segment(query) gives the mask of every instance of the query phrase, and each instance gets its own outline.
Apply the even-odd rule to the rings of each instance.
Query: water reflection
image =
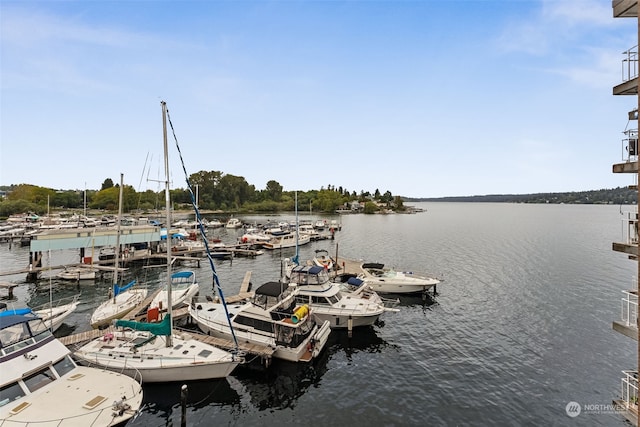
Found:
[[[328,353],[332,356],[344,351],[347,360],[351,361],[354,355],[361,352],[370,353],[381,353],[385,348],[396,347],[379,337],[375,327],[364,327],[353,329],[351,338],[347,330],[332,330],[327,343]],[[378,320],[376,327],[384,327],[384,320]]]
[[[252,365],[237,369],[233,375],[245,390],[244,394],[249,396],[251,404],[259,411],[274,409],[294,408],[297,400],[310,386],[318,384],[322,376],[327,370],[329,355],[327,351],[323,351],[312,363],[300,363],[290,362],[274,358],[269,368],[262,368]]]
[[[183,383],[178,382],[170,383],[156,383],[144,385],[143,410],[134,424],[139,425],[160,425],[157,420],[163,420],[165,425],[180,425],[182,417],[181,390]],[[228,406],[232,407],[240,404],[240,396],[226,378],[206,381],[195,381],[186,383],[187,387],[186,400],[186,417],[187,425],[192,425],[195,411],[205,408],[210,408]]]

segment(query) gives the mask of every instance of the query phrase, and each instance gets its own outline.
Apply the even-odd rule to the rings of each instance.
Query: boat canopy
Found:
[[[384,265],[385,264],[379,263],[364,263],[363,265],[362,263],[362,268],[369,269],[383,269]]]
[[[33,314],[31,308],[22,308],[18,309],[8,309],[5,311],[0,312],[0,317],[4,317],[14,315],[22,315]]]
[[[258,287],[255,291],[255,295],[261,295],[273,297],[277,297],[281,295],[283,289],[288,286],[278,282],[266,282]]]
[[[150,332],[155,335],[162,335],[167,336],[171,335],[171,317],[168,313],[161,322],[156,323],[144,322],[140,322],[120,319],[116,320],[115,327],[121,327],[128,328],[139,331],[145,331]]]
[[[128,285],[120,286],[114,283],[114,295],[116,296],[125,291],[131,288],[136,282],[136,280],[134,280],[127,284]]]

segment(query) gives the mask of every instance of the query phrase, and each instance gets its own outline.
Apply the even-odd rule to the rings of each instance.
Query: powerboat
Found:
[[[316,321],[320,322],[329,321],[332,329],[351,329],[356,327],[373,325],[383,313],[387,311],[383,303],[372,298],[365,298],[360,295],[349,293],[342,293],[340,284],[331,282],[326,268],[314,265],[315,266],[294,266],[289,273],[289,286],[294,285],[297,289],[295,300],[299,305],[308,304]]]
[[[318,356],[326,344],[331,329],[329,321],[317,322],[310,314],[309,305],[297,303],[298,290],[278,282],[267,282],[258,287],[251,298],[239,303],[225,305],[220,301],[197,298],[193,300],[188,312],[200,329],[209,335],[220,338],[237,340],[257,345],[268,346],[274,349],[273,357],[293,362],[309,362]]]
[[[69,350],[53,335],[40,318],[32,314],[0,316],[0,349],[2,356],[0,360],[0,425],[24,426],[31,425],[53,425],[63,427],[106,426],[123,425],[136,415],[142,404],[143,394],[139,376],[135,379],[120,373],[84,366],[76,365]]]
[[[409,271],[402,272],[389,268],[385,268],[383,263],[363,263],[361,266],[361,273],[357,276],[366,283],[373,290],[379,293],[394,293],[398,294],[425,293],[438,284],[440,280],[430,277],[419,275]]]
[[[271,250],[285,248],[295,247],[309,243],[311,240],[309,235],[299,233],[297,237],[295,232],[290,232],[280,235],[274,235],[269,241],[261,243],[262,247]]]
[[[57,277],[64,280],[73,280],[77,281],[82,280],[95,280],[96,276],[96,269],[89,267],[66,267],[65,269],[57,274]]]

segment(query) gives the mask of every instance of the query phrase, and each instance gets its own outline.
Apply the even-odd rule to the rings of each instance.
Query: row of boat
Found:
[[[46,312],[7,310],[0,312],[0,425],[110,426],[123,424],[132,419],[142,406],[143,383],[201,380],[227,377],[237,366],[247,363],[245,351],[260,352],[269,360],[273,357],[295,362],[310,362],[323,351],[332,329],[349,329],[372,325],[383,313],[397,311],[397,302],[381,297],[370,282],[379,276],[379,292],[385,292],[384,283],[392,283],[392,272],[381,265],[362,265],[362,273],[346,274],[339,271],[339,263],[319,255],[305,265],[286,259],[284,278],[265,283],[236,302],[227,305],[220,288],[217,297],[196,297],[198,286],[194,271],[173,271],[171,246],[167,244],[167,284],[148,305],[146,322],[123,318],[135,308],[146,304],[147,292],[134,281],[122,287],[118,286],[116,262],[116,278],[112,296],[95,310],[91,322],[95,332],[89,339],[75,344],[70,340],[55,338],[51,331],[55,330],[53,308],[49,308],[49,324],[45,323]],[[183,305],[202,333],[174,328],[174,311]],[[167,223],[171,225],[166,130],[166,104],[162,102],[166,180],[165,184]],[[430,279],[418,286],[409,286],[408,275],[393,276],[402,282],[396,289],[401,292],[424,292],[437,284],[437,279]],[[227,349],[213,338],[223,338],[225,343],[233,343]],[[123,184],[121,176],[119,205],[121,210]],[[118,239],[115,248],[117,261],[120,244]],[[70,305],[66,315],[76,308]],[[65,318],[62,312],[55,322]]]

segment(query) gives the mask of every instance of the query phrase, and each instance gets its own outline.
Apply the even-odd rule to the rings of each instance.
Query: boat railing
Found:
[[[638,161],[638,128],[635,129],[628,129],[623,132],[624,136],[625,136],[622,140],[622,159],[628,162]]]
[[[637,327],[638,305],[638,294],[627,291],[622,291],[625,296],[622,298],[621,305],[621,318],[627,327]]]
[[[632,80],[638,76],[638,45],[636,45],[621,54],[625,55],[624,56],[622,62],[622,81],[625,82]]]
[[[621,402],[625,405],[627,410],[637,411],[638,407],[638,372],[629,370],[630,371],[622,371],[624,375],[621,380]]]
[[[34,311],[38,311],[42,310],[51,309],[73,303],[77,303],[81,294],[76,294],[74,295],[47,302],[31,309]]]

